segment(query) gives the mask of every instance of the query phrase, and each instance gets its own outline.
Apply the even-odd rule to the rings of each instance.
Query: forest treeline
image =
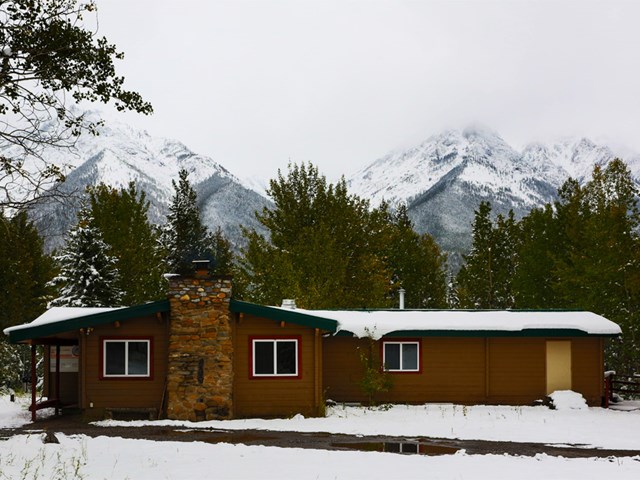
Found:
[[[616,159],[605,167],[595,166],[591,179],[583,185],[569,178],[558,191],[558,200],[517,219],[512,214],[493,215],[490,203],[482,202],[474,213],[471,251],[463,257],[462,269],[453,277],[447,270],[447,257],[429,234],[417,234],[404,204],[393,209],[385,203],[372,207],[367,200],[349,193],[344,179],[332,184],[311,164],[290,165],[288,171],[271,180],[267,192],[274,206],[255,213],[258,220],[268,233],[265,237],[255,230],[243,229],[245,244],[236,255],[219,227],[213,233],[201,221],[196,194],[185,171],[180,172],[165,224],[157,227],[148,221],[149,202],[133,183],[121,190],[102,185],[87,189],[84,205],[62,248],[50,256],[44,253],[42,240],[26,212],[0,216],[0,328],[31,321],[50,306],[129,306],[163,298],[165,289],[164,272],[189,272],[192,259],[210,258],[215,273],[234,275],[234,297],[262,304],[279,304],[283,298],[295,298],[298,306],[306,308],[396,308],[399,288],[406,289],[405,308],[536,309],[563,309],[586,310],[601,314],[622,326],[622,338],[611,342],[607,354],[607,367],[629,372],[640,370],[640,266],[638,192],[627,165]],[[20,375],[15,366],[21,356],[3,340],[0,344],[0,383],[15,383]]]

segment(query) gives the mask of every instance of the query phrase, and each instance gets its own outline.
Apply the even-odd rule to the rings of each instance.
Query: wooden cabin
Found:
[[[37,345],[46,347],[45,404],[32,399],[33,416],[39,407],[75,405],[91,417],[132,413],[186,420],[303,415],[322,415],[326,398],[341,402],[362,402],[367,399],[359,385],[363,374],[362,353],[374,360],[392,376],[392,389],[376,398],[382,402],[411,403],[439,402],[529,405],[555,390],[571,389],[582,394],[590,405],[600,405],[604,392],[604,342],[620,334],[619,326],[591,312],[543,311],[378,310],[362,311],[303,310],[293,306],[269,307],[231,299],[231,278],[212,278],[201,272],[194,276],[171,276],[168,300],[124,308],[53,308],[31,323],[6,329],[10,342],[31,344],[33,356]]]
[[[451,402],[465,404],[499,404],[530,405],[556,390],[573,390],[582,394],[591,406],[600,406],[604,390],[604,339],[620,334],[619,326],[600,316],[589,312],[560,311],[402,310],[338,311],[328,310],[324,311],[257,306],[241,302],[232,302],[231,309],[239,313],[251,311],[254,321],[305,318],[309,325],[324,331],[322,345],[322,364],[317,366],[325,397],[340,402],[363,402],[368,399],[360,385],[363,374],[362,355],[377,362],[393,378],[390,391],[379,395],[376,401],[398,403]]]

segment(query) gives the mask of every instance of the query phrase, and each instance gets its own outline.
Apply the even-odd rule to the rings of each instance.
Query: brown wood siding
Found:
[[[485,340],[481,338],[424,338],[423,343],[423,354],[424,388],[430,401],[457,401],[463,403],[483,401],[485,394]],[[422,401],[417,397],[410,400],[417,402]]]
[[[364,402],[366,398],[359,385],[363,372],[359,356],[360,348],[368,352],[368,340],[349,337],[328,337],[323,339],[323,371],[325,394],[328,399],[341,402]]]
[[[393,386],[390,392],[379,395],[377,400],[383,402],[412,403],[451,401],[466,403],[483,401],[485,391],[485,341],[481,338],[424,338],[415,340],[420,341],[422,368],[421,373],[389,373],[393,379]],[[324,382],[327,397],[337,401],[351,401],[364,402],[366,398],[359,385],[362,374],[358,348],[368,350],[368,340],[345,337],[329,337],[324,340],[324,360],[323,364]],[[375,349],[380,348],[377,342]]]
[[[489,354],[489,378],[488,401],[492,403],[523,404],[528,404],[538,399],[544,399],[546,386],[546,338],[490,338],[488,342]]]
[[[572,340],[572,390],[581,393],[589,405],[594,406],[600,406],[601,404],[604,388],[603,384],[604,368],[601,357],[602,347],[602,340],[598,338],[576,338]]]
[[[448,338],[429,337],[421,339],[422,373],[392,373],[394,385],[390,392],[379,396],[378,401],[415,403],[434,402],[528,404],[545,397],[546,391],[546,338]],[[345,337],[326,337],[323,343],[323,374],[326,397],[339,402],[365,402],[366,398],[359,385],[362,374],[358,348],[368,349],[368,340]],[[572,343],[573,389],[584,395],[590,405],[599,405],[602,387],[601,338],[573,338]]]
[[[318,415],[320,405],[318,401],[322,394],[321,373],[315,371],[322,366],[316,360],[317,356],[322,354],[317,344],[315,329],[291,324],[284,324],[270,320],[249,315],[242,315],[235,319],[234,348],[234,415],[238,418],[264,416],[262,417],[288,416],[300,413],[306,416]],[[301,367],[300,378],[250,378],[250,338],[255,336],[279,338],[277,337],[300,336],[299,346]]]
[[[113,324],[99,326],[94,328],[85,338],[84,345],[85,351],[81,358],[85,361],[82,408],[90,409],[91,401],[94,409],[111,408],[160,408],[165,382],[167,370],[167,349],[168,343],[167,320],[159,319],[153,316],[136,319],[132,319],[121,322],[119,327]],[[153,379],[141,378],[119,379],[113,378],[101,379],[101,341],[102,337],[115,338],[151,338],[153,343],[152,365]]]

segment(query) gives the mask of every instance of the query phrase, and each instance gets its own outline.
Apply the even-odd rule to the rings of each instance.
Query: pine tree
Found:
[[[51,281],[51,285],[59,287],[59,296],[51,302],[50,306],[89,307],[112,307],[121,305],[122,292],[118,290],[118,275],[115,257],[108,255],[109,248],[102,238],[100,230],[91,224],[91,218],[87,209],[82,209],[78,216],[78,222],[70,231],[65,245],[60,254],[55,257],[60,267],[60,273]]]
[[[9,326],[30,322],[44,311],[53,291],[47,284],[55,274],[53,260],[44,253],[43,241],[33,223],[29,220],[26,212],[22,211],[9,218],[5,217],[0,211],[0,330]]]
[[[173,272],[184,273],[193,271],[192,261],[198,259],[205,259],[212,260],[216,263],[215,253],[228,257],[230,251],[229,244],[219,230],[215,238],[201,220],[199,208],[197,204],[197,194],[188,180],[188,172],[183,169],[179,173],[179,182],[172,181],[175,192],[169,211],[166,224],[161,235],[161,240],[166,252],[166,262],[168,270]],[[231,263],[228,258],[222,258],[223,268],[228,270]],[[219,247],[221,251],[216,251]]]
[[[518,250],[521,239],[519,223],[515,220],[514,212],[510,210],[507,216],[498,215],[492,231],[493,245],[492,254],[493,264],[492,262],[493,296],[494,299],[493,308],[513,308],[515,305],[515,301],[512,281],[518,266]]]
[[[44,312],[47,304],[55,291],[46,285],[55,273],[53,261],[44,251],[42,239],[25,211],[21,211],[8,218],[0,210],[0,331],[6,327],[30,322]],[[22,376],[28,367],[28,347],[21,345],[11,345],[3,334],[0,339],[0,384],[16,388],[20,385]]]
[[[554,218],[554,213],[551,205],[547,205],[542,209],[534,209],[520,221],[521,241],[518,248],[518,261],[512,283],[516,308],[527,309],[539,309],[560,308],[561,304],[558,300],[554,291],[556,258],[559,254],[561,242],[558,237],[558,228]]]
[[[91,225],[99,229],[108,248],[108,254],[116,259],[116,268],[119,272],[117,286],[122,293],[121,304],[126,305],[134,305],[164,298],[165,290],[163,255],[158,243],[159,241],[157,232],[150,223],[147,214],[149,205],[144,192],[138,192],[133,182],[126,188],[117,190],[103,184],[88,189],[90,209]]]
[[[394,297],[396,297],[398,288],[404,288],[406,292],[405,301],[405,308],[443,308],[447,306],[446,295],[446,277],[445,273],[446,257],[431,236],[427,234],[420,235],[416,233],[409,217],[406,205],[400,204],[394,214],[388,214],[389,236],[386,255],[390,269],[393,273]],[[380,208],[383,212],[387,207],[383,204]]]
[[[491,218],[491,206],[489,202],[481,202],[475,213],[472,229],[473,240],[470,253],[463,256],[465,262],[458,274],[456,280],[460,305],[464,308],[494,308],[495,303],[494,294],[494,274],[492,265],[494,262],[493,257],[495,249],[492,253],[493,243],[492,232],[493,228]]]
[[[233,253],[231,244],[222,231],[221,227],[218,227],[215,232],[211,236],[211,242],[212,244],[211,251],[215,260],[215,273],[222,275],[233,275],[235,271],[234,255]]]
[[[640,238],[638,232],[640,217],[637,205],[638,190],[626,165],[620,160],[616,159],[603,168],[595,166],[591,180],[582,188],[569,181],[563,190],[563,202],[558,205],[558,219],[561,223],[565,240],[565,254],[557,261],[555,289],[566,307],[594,311],[620,324],[623,330],[622,340],[609,350],[608,357],[611,367],[625,371],[638,369],[640,365],[640,266],[639,262]]]
[[[463,257],[465,262],[458,274],[456,280],[458,290],[457,295],[461,306],[465,308],[483,308],[487,309],[498,308],[513,308],[515,303],[512,280],[517,268],[518,258],[518,246],[520,239],[519,225],[511,210],[506,218],[502,215],[498,215],[494,224],[491,219],[491,206],[489,202],[481,202],[479,207],[475,214],[473,226],[473,239],[471,252]]]

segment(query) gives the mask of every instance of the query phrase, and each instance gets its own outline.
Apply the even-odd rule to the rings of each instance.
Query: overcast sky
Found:
[[[99,0],[99,31],[126,53],[118,65],[128,88],[139,91],[156,108],[153,117],[123,116],[125,121],[148,130],[151,134],[179,139],[193,150],[213,157],[236,175],[272,178],[279,168],[285,169],[288,162],[312,161],[333,181],[343,174],[347,176],[393,149],[412,146],[445,128],[481,123],[497,131],[516,148],[531,141],[569,135],[610,138],[640,151],[640,1],[383,1]]]

